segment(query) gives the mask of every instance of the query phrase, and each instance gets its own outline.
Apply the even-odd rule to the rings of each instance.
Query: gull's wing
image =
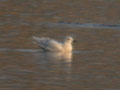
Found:
[[[62,50],[62,44],[56,41],[49,38],[39,38],[35,36],[33,36],[33,38],[40,47],[45,50],[52,51],[58,51]]]

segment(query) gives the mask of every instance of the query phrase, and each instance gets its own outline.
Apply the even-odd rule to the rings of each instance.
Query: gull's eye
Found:
[[[66,39],[69,40],[70,40],[70,38]]]

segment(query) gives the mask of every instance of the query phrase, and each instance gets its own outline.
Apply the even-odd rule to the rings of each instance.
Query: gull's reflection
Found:
[[[50,53],[46,53],[46,57],[49,59],[56,60],[63,60],[65,62],[71,62],[72,60],[72,53],[71,52],[67,53],[63,53],[59,52],[56,53],[54,52]]]
[[[36,64],[41,66],[41,65],[46,67],[47,68],[46,66],[51,66],[52,67],[54,65],[56,67],[62,68],[63,70],[70,69],[68,71],[72,70],[71,69],[72,57],[72,52],[67,53],[57,52],[41,52],[39,53],[33,53],[33,59]]]
[[[51,68],[52,72],[53,70],[56,75],[56,79],[57,78],[61,80],[63,78],[65,79],[63,80],[70,81],[71,79],[71,69],[72,57],[72,53],[70,52],[71,53],[66,53],[56,52],[58,53],[52,52],[47,52],[49,53],[45,53],[44,56],[44,61],[45,59],[48,63],[48,66],[47,64],[49,71]],[[63,74],[60,74],[61,73]]]
[[[46,75],[48,79],[49,77],[52,78],[54,80],[56,77],[58,80],[62,80],[64,77],[64,80],[69,81],[71,80],[71,70],[72,64],[71,66],[72,60],[72,54],[71,52],[69,53],[53,52],[43,52],[39,53],[34,53],[34,57],[33,57],[36,64],[39,68],[41,71],[41,68],[43,72],[44,70],[44,75]]]
[[[72,57],[72,53],[71,52],[67,53],[55,52],[46,52],[48,53],[44,53],[44,60],[48,61],[48,63],[58,67],[64,69],[64,70],[72,68],[71,67]],[[68,71],[70,71],[69,69]]]

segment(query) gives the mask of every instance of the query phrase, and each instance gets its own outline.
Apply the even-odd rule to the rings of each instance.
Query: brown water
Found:
[[[120,90],[120,9],[119,11],[120,5],[120,0],[0,0],[0,90]],[[46,37],[50,37],[55,39],[59,41],[63,41],[64,37],[69,35],[73,36],[77,41],[77,42],[73,44],[74,48],[74,52],[64,54],[58,53],[42,52],[32,41],[32,36]]]

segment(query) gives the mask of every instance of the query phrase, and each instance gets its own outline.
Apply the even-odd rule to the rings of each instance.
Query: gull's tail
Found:
[[[39,40],[41,39],[35,36],[32,36],[33,41],[34,39],[33,43],[39,45],[38,41],[39,43]]]
[[[35,37],[37,36],[32,36],[33,39],[37,41],[41,38]]]
[[[33,43],[36,44],[42,49],[46,51],[47,51],[47,47],[48,49],[47,45],[47,41],[50,39],[46,38],[41,38],[34,36],[32,36],[33,40],[34,40]]]

